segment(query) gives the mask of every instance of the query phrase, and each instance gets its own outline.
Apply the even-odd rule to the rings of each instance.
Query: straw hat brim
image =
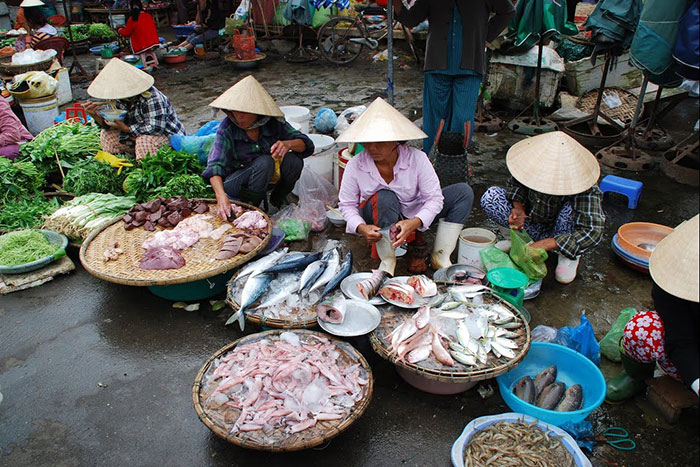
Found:
[[[87,92],[92,98],[111,100],[124,99],[139,95],[152,87],[154,83],[154,77],[119,59],[113,58],[109,62],[88,87]]]
[[[513,145],[507,152],[506,163],[511,174],[516,180],[532,190],[549,195],[566,196],[578,194],[586,191],[596,184],[600,175],[600,166],[594,155],[574,139],[562,132],[551,132],[524,139]]]
[[[19,6],[23,8],[34,7],[39,6],[43,6],[46,4],[45,3],[39,0],[23,0],[20,4]]]
[[[405,141],[421,139],[428,137],[425,133],[397,110],[381,98],[377,98],[335,141],[342,143],[350,143],[355,142],[359,143],[378,142]]]
[[[251,113],[264,116],[277,117],[284,117],[283,113],[273,98],[253,76],[249,75],[239,81],[223,93],[208,105],[219,109]]]
[[[665,291],[676,297],[694,302],[700,302],[699,261],[699,233],[700,225],[699,221],[700,215],[694,217],[682,223],[670,234],[660,241],[652,253],[649,262],[649,268],[650,274],[655,283]]]

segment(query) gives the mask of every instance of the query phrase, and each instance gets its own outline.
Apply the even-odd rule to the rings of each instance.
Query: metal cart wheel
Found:
[[[318,43],[321,54],[329,61],[335,64],[344,65],[351,63],[356,59],[365,47],[364,41],[367,37],[367,32],[362,23],[357,19],[341,17],[337,17],[331,19],[320,28],[318,32]]]

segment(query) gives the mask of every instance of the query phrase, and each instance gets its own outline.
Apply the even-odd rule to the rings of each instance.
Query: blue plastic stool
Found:
[[[642,191],[643,183],[639,181],[629,179],[613,175],[606,175],[602,180],[599,187],[602,193],[611,192],[622,194],[628,198],[628,209],[636,209]]]

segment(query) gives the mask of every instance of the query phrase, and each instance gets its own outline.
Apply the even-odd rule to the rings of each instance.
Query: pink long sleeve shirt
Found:
[[[360,204],[382,189],[390,190],[396,194],[400,203],[402,215],[407,219],[418,217],[422,222],[422,226],[419,230],[426,231],[443,208],[443,197],[438,177],[426,154],[418,149],[400,144],[398,158],[394,167],[394,177],[390,184],[386,182],[379,173],[375,163],[367,151],[361,152],[348,162],[345,169],[339,194],[339,208],[346,220],[346,233],[356,233],[359,225],[366,223],[360,213]]]
[[[0,98],[0,147],[16,144],[34,139],[30,132],[25,128],[17,117],[13,112],[10,106],[1,95]]]

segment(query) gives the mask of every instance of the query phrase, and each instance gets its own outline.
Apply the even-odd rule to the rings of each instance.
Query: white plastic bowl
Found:
[[[346,222],[343,216],[336,213],[333,211],[329,210],[326,212],[326,216],[333,225],[338,226],[342,226],[346,224]]]
[[[101,110],[99,113],[105,121],[110,122],[119,121],[123,121],[127,114],[127,110]]]

